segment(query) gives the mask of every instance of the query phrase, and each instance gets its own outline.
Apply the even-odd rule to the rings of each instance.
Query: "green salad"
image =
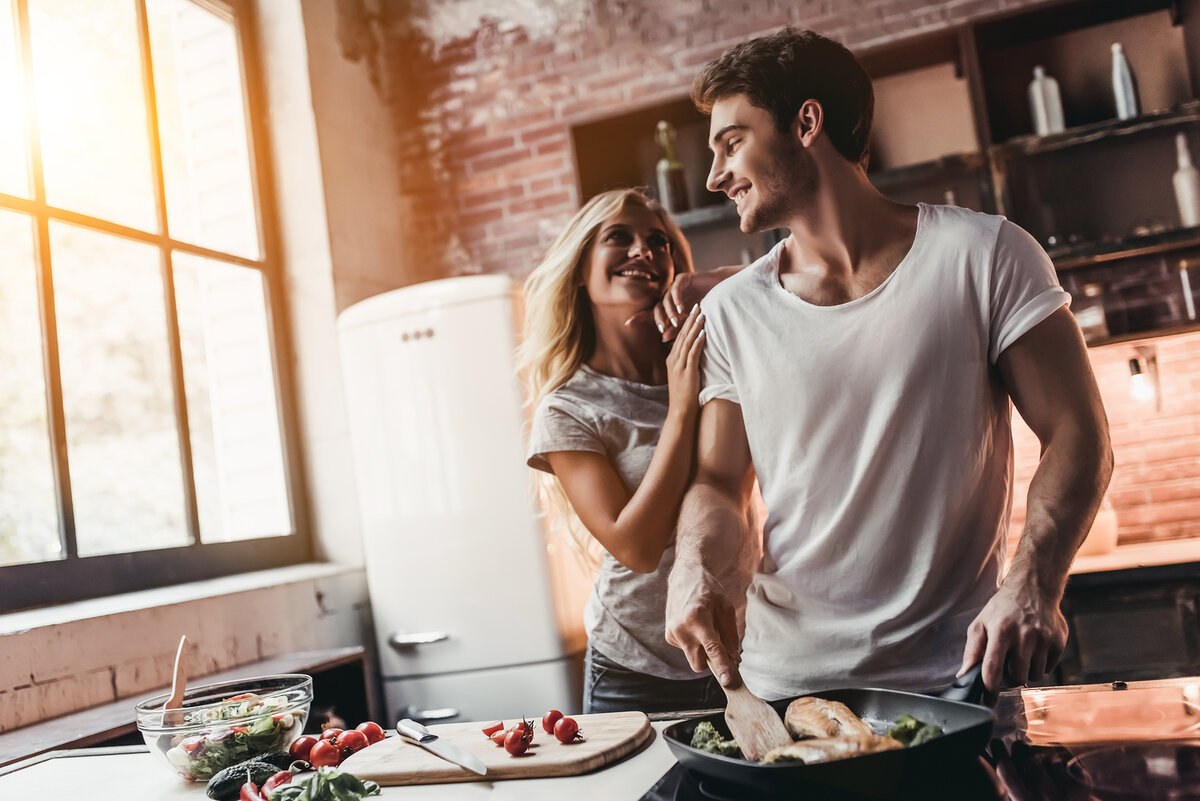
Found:
[[[242,762],[264,752],[285,749],[304,726],[303,712],[286,711],[289,704],[286,696],[262,696],[246,693],[228,699],[220,705],[201,710],[185,710],[180,725],[193,731],[174,735],[165,734],[158,738],[157,744],[176,771],[189,780],[198,781],[206,780],[225,767]]]

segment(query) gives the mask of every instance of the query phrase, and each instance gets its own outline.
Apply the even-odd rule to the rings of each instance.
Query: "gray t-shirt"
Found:
[[[537,407],[531,429],[528,466],[553,473],[545,454],[560,451],[584,451],[605,454],[631,494],[637,489],[646,473],[666,419],[668,407],[668,386],[652,386],[606,376],[583,365],[567,382],[546,396]],[[667,577],[673,563],[675,550],[673,540],[653,573],[644,574],[631,571],[606,552],[584,616],[591,646],[626,668],[663,678],[696,679],[682,651],[665,642],[664,626]]]

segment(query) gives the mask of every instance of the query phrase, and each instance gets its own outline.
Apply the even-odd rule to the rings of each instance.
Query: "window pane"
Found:
[[[0,109],[4,110],[0,115],[0,193],[29,196],[29,187],[27,170],[25,101],[21,76],[19,52],[16,45],[13,5],[11,0],[0,0]]]
[[[0,479],[0,564],[48,560],[62,557],[49,433],[42,353],[42,345],[32,221],[22,215],[0,211],[0,377]]]
[[[253,196],[241,69],[235,25],[198,6],[191,0],[149,0],[148,7],[169,225],[173,238],[256,259],[261,254]]]
[[[133,0],[29,0],[34,79],[48,203],[145,230],[157,231],[135,5]]]
[[[210,542],[292,533],[287,493],[263,279],[259,271],[182,254],[175,254],[174,274],[195,480],[202,541]]]
[[[52,222],[51,249],[69,460],[78,549],[84,555],[184,545],[189,542],[183,499],[183,479],[175,414],[159,252],[154,247]]]

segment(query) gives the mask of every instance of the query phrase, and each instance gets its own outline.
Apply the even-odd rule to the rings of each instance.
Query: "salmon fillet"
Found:
[[[796,739],[841,737],[850,735],[857,736],[866,736],[875,734],[871,728],[842,703],[815,697],[802,697],[790,703],[784,715],[785,727]]]
[[[897,741],[884,735],[869,734],[817,739],[802,740],[773,749],[764,756],[763,763],[793,761],[811,764],[882,751],[898,749],[904,747]]]

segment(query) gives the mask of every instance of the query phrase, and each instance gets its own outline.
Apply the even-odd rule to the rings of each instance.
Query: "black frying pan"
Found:
[[[841,702],[872,725],[889,725],[902,715],[911,714],[925,722],[940,725],[946,734],[922,745],[814,764],[786,763],[763,765],[718,755],[690,746],[693,731],[700,721],[710,721],[725,738],[730,736],[722,714],[681,721],[663,730],[664,738],[682,767],[698,775],[751,788],[761,792],[794,794],[807,789],[819,794],[834,791],[877,796],[892,794],[899,788],[928,785],[960,767],[977,762],[990,737],[995,717],[989,708],[958,700],[884,689],[841,689],[808,694]],[[945,695],[963,697],[972,694],[957,682]],[[794,698],[770,703],[781,714]],[[981,686],[975,681],[975,693]]]

